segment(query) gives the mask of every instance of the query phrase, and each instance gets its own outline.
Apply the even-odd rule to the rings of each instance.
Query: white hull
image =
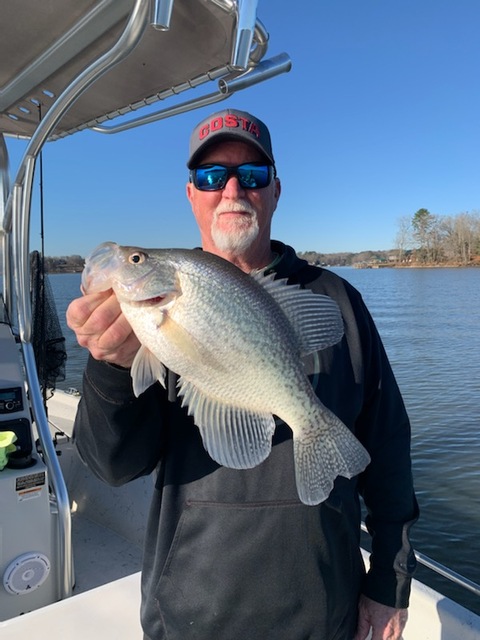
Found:
[[[142,640],[143,636],[139,619],[140,593],[140,572],[95,589],[12,620],[0,624],[2,640],[23,640],[27,635],[34,634],[36,640],[52,640],[58,638],[65,640],[83,640],[87,637],[93,640]],[[403,636],[404,640],[478,640],[480,636],[480,618],[457,604],[418,582],[414,581],[411,606],[409,610],[409,620]]]

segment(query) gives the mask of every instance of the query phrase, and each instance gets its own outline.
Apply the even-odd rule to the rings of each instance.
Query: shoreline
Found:
[[[436,269],[440,268],[465,269],[475,269],[480,267],[480,264],[471,264],[467,265],[455,264],[435,264],[431,263],[429,264],[382,264],[360,265],[351,265],[355,268],[362,269],[382,269],[386,268],[403,269]]]

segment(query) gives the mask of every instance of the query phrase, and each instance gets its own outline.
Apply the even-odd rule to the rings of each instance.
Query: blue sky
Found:
[[[273,224],[273,236],[303,251],[331,252],[394,248],[399,219],[425,207],[439,216],[480,210],[479,170],[480,132],[480,2],[469,0],[260,0],[258,14],[270,34],[269,56],[285,51],[292,57],[292,72],[237,94],[217,107],[206,108],[113,136],[84,132],[47,145],[44,151],[45,253],[49,255],[87,254],[97,244],[107,240],[149,247],[194,247],[200,239],[185,194],[186,162],[189,134],[197,122],[212,111],[229,106],[252,111],[269,125],[283,191]],[[22,141],[7,139],[14,172],[25,147]],[[32,248],[39,247],[38,196],[33,207]]]

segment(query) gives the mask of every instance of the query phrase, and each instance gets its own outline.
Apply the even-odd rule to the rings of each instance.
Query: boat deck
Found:
[[[60,392],[56,394],[55,408],[50,413],[51,424],[54,432],[60,429],[64,435],[57,436],[62,469],[68,488],[71,506],[72,542],[74,569],[74,596],[140,571],[145,528],[153,485],[153,477],[140,478],[123,487],[111,487],[96,478],[81,460],[71,440],[72,419],[79,399]]]
[[[56,637],[65,640],[83,640],[87,637],[105,640],[141,640],[143,636],[139,618],[140,596],[140,574],[136,573],[129,576],[27,614],[23,616],[0,623],[2,640],[22,640],[33,635],[36,640],[51,640]]]
[[[142,549],[138,546],[117,533],[86,518],[73,514],[72,521],[72,531],[75,583],[73,591],[74,595],[80,594],[139,572],[141,568]]]
[[[83,522],[76,532],[88,547],[104,558],[95,568],[96,581],[114,581],[81,593],[81,584],[75,591],[75,596],[0,624],[2,640],[22,640],[35,628],[35,640],[49,640],[60,637],[64,640],[82,640],[87,637],[109,640],[141,640],[143,636],[139,619],[140,597],[140,572],[115,580],[115,572],[127,571],[139,561],[135,552],[125,546],[126,541],[105,531],[101,527]],[[403,636],[404,640],[478,640],[480,636],[480,618],[448,599],[419,583],[414,584],[414,602],[409,611],[409,621]],[[82,568],[86,577],[92,568],[92,556],[78,554],[76,565],[79,569],[78,580],[82,582]],[[122,564],[114,567],[106,558],[114,559],[115,554]],[[91,582],[91,574],[87,580]]]

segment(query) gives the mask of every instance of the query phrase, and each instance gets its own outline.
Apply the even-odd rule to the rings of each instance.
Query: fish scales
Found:
[[[180,325],[202,345],[214,345],[205,359],[191,359],[186,363],[183,349],[173,349],[167,339],[162,347],[163,363],[178,373],[181,368],[183,377],[194,376],[198,386],[212,397],[222,398],[226,402],[243,405],[247,403],[250,409],[272,412],[276,405],[275,398],[279,393],[275,388],[278,376],[269,364],[272,360],[278,362],[290,356],[293,362],[286,363],[294,368],[294,349],[298,349],[293,332],[272,298],[264,293],[251,278],[231,279],[232,269],[222,269],[230,263],[221,264],[213,276],[210,261],[195,273],[184,269],[183,263],[177,262],[179,286],[182,292],[169,313],[172,320]],[[264,387],[269,386],[267,398],[259,399],[258,384],[262,379]],[[256,327],[265,323],[265,317],[269,317],[270,331],[257,332]],[[235,376],[226,376],[233,362],[236,368]],[[223,301],[221,313],[212,310],[217,308],[219,299]],[[197,300],[195,312],[191,309],[193,299]],[[290,348],[286,350],[285,343],[290,343]],[[212,361],[219,366],[212,367]],[[143,339],[150,340],[146,334]]]
[[[275,425],[274,414],[292,428],[297,491],[304,504],[318,504],[327,498],[338,474],[350,478],[362,471],[369,462],[368,453],[343,423],[319,401],[306,375],[301,356],[334,344],[342,338],[343,323],[338,306],[330,298],[291,286],[260,273],[248,275],[221,258],[199,250],[171,249],[146,249],[103,243],[87,259],[82,281],[86,293],[114,288],[123,312],[142,344],[132,366],[133,387],[137,396],[157,380],[164,384],[165,366],[179,375],[179,394],[200,431],[204,445],[210,456],[222,465],[241,469],[254,467],[269,455]]]

